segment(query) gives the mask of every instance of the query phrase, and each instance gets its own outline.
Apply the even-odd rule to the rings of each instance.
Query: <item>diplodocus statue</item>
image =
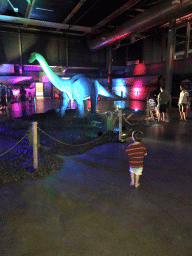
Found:
[[[98,95],[102,95],[102,96],[114,98],[115,96],[108,92],[97,80],[89,78],[84,75],[80,74],[78,74],[67,80],[60,77],[55,74],[51,69],[46,61],[43,56],[38,53],[34,52],[30,55],[29,62],[29,63],[33,63],[36,59],[37,60],[50,81],[56,88],[63,92],[63,102],[60,111],[61,116],[63,116],[70,100],[76,100],[79,113],[79,117],[80,116],[84,115],[84,105],[83,101],[90,97],[91,101],[91,113],[94,114],[96,113],[97,101]]]

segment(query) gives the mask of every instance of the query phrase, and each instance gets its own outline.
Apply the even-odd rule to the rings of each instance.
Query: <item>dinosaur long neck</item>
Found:
[[[36,59],[39,63],[45,73],[53,85],[58,89],[62,91],[64,91],[65,88],[63,88],[68,86],[68,82],[66,80],[64,83],[63,79],[59,78],[51,69],[45,59],[40,54],[36,53]]]

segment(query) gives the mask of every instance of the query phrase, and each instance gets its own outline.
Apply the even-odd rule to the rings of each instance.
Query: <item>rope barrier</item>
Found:
[[[31,129],[30,129],[24,137],[17,143],[12,147],[2,154],[0,156],[1,157],[10,151],[20,143],[29,133]]]
[[[142,117],[138,119],[136,123],[131,123],[126,120],[125,117],[126,114],[123,114],[124,121],[128,123],[130,125],[137,125],[141,119],[145,116],[145,115],[146,114],[142,115]],[[129,116],[128,115],[128,117],[129,117]]]
[[[39,130],[46,135],[57,142],[64,145],[76,147],[74,146],[81,146],[93,143],[98,140],[106,134],[109,130],[107,128],[107,131],[102,135],[98,138],[94,140],[84,143],[76,145],[72,144],[65,143],[61,141],[58,140],[52,136],[48,134],[42,130],[38,127],[38,131]],[[32,130],[30,129],[22,139],[12,147],[2,154],[0,156],[1,157],[6,154],[19,144],[30,132]],[[139,121],[145,116],[144,114],[141,118],[140,117],[136,123],[131,123],[126,120],[125,117],[126,114],[121,115],[123,116],[124,121],[128,123],[130,125],[135,125],[139,123]],[[118,113],[117,116],[113,119],[116,119],[112,121],[115,123],[116,122],[119,115]],[[113,117],[113,115],[114,115],[116,111],[115,112],[111,114],[111,117]]]
[[[105,135],[108,131],[108,130],[101,136],[98,138],[92,141],[81,144],[76,145],[72,144],[65,143],[61,141],[58,140],[45,132],[39,128],[37,129],[39,130],[43,133],[57,142],[63,144],[63,145],[74,146],[80,146],[90,144],[98,140]]]

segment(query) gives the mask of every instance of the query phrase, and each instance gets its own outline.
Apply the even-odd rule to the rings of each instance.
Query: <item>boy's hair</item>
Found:
[[[165,90],[165,85],[162,85],[160,88],[163,90]]]
[[[140,131],[134,131],[133,133],[133,137],[135,141],[139,142],[142,141],[143,135],[144,134]]]

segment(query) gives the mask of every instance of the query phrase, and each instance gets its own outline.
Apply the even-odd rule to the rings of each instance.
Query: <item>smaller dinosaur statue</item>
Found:
[[[29,63],[33,63],[36,59],[38,61],[40,65],[52,84],[63,93],[63,102],[60,111],[61,116],[63,116],[70,100],[75,100],[77,104],[79,115],[80,116],[84,115],[84,105],[83,101],[89,98],[90,96],[91,104],[91,113],[94,114],[96,113],[97,101],[98,95],[101,95],[107,97],[116,98],[116,94],[115,96],[108,92],[97,80],[93,79],[92,79],[81,74],[76,75],[72,77],[73,78],[67,80],[57,76],[50,68],[48,64],[42,55],[38,54],[40,53],[33,52],[30,56],[29,61]]]

